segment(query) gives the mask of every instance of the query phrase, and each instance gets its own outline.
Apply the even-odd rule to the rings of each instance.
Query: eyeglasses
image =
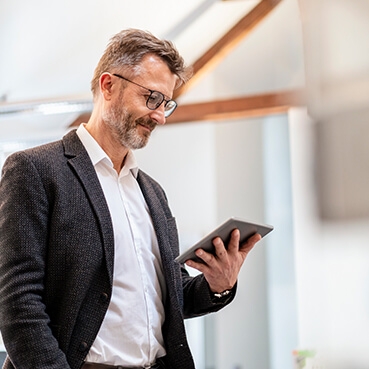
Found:
[[[177,106],[177,103],[173,100],[169,99],[165,99],[165,97],[161,92],[149,89],[120,75],[118,74],[113,73],[113,75],[134,84],[149,91],[151,93],[150,94],[147,99],[146,104],[147,108],[151,110],[155,110],[160,107],[160,105],[164,102],[165,102],[164,107],[164,114],[166,118],[170,116],[173,113]]]

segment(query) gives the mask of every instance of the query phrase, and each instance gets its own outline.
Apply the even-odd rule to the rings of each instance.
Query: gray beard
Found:
[[[123,107],[112,107],[108,110],[105,110],[102,115],[102,118],[106,125],[110,128],[113,135],[116,140],[125,148],[134,150],[143,148],[147,144],[150,137],[150,133],[146,133],[142,136],[138,133],[137,126],[141,122],[148,126],[154,127],[157,124],[150,120],[146,122],[144,119],[140,119],[134,120],[129,112]]]

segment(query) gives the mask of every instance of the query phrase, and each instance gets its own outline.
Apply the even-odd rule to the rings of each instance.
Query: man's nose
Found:
[[[149,116],[153,120],[158,124],[160,125],[164,125],[166,123],[166,119],[165,114],[164,104],[161,104],[158,108],[152,111]]]

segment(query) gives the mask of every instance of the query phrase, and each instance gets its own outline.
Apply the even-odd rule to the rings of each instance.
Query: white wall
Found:
[[[318,215],[318,206],[315,188],[314,157],[314,125],[307,116],[305,111],[299,109],[290,111],[290,121],[293,195],[294,227],[296,260],[299,342],[301,349],[316,349],[319,355],[329,356],[333,361],[328,369],[345,368],[367,368],[369,360],[369,249],[369,219],[361,219],[349,221],[325,222],[321,221]],[[362,195],[368,197],[368,192]]]
[[[268,314],[265,253],[267,241],[262,240],[249,255],[244,264],[239,277],[238,291],[235,301],[229,306],[214,317],[215,325],[215,353],[217,358],[216,369],[244,369],[248,368],[263,369],[269,369]],[[217,189],[217,214],[219,222],[233,215],[257,222],[264,222],[264,207],[263,168],[262,120],[240,121],[218,123],[216,129],[217,133],[216,137]]]
[[[156,178],[165,188],[173,211],[177,219],[183,248],[188,247],[225,219],[233,215],[256,221],[263,222],[264,217],[263,186],[263,170],[262,122],[258,120],[248,122],[238,121],[223,123],[212,123],[184,124],[162,127],[158,129],[147,148],[136,152],[140,165]],[[202,323],[207,325],[207,336],[211,342],[206,342],[207,368],[227,369],[242,368],[269,369],[268,314],[266,276],[265,244],[263,240],[248,257],[239,279],[239,287],[236,299],[229,307],[210,317],[206,323],[200,321],[196,326],[188,327],[201,331]],[[200,369],[204,368],[204,353],[196,352],[196,339],[191,343]],[[209,330],[213,332],[214,336],[209,336]]]
[[[214,138],[215,133],[213,124],[207,123],[198,125],[188,123],[177,125],[158,127],[146,148],[135,152],[141,168],[156,179],[164,188],[167,194],[169,202],[181,232],[182,248],[190,246],[198,237],[202,237],[214,227],[216,220],[216,190],[215,186],[216,180],[215,176],[216,164],[214,160],[215,151]]]
[[[266,250],[267,264],[268,308],[270,355],[270,369],[285,368],[291,368],[292,364],[291,358],[292,352],[298,345],[297,308],[297,300],[294,240],[293,236],[292,189],[291,179],[289,118],[285,113],[278,116],[268,117],[263,120],[264,174],[264,187],[265,221],[274,225],[275,229],[268,241]]]
[[[296,289],[294,254],[288,116],[274,116],[273,117],[217,123],[217,193],[218,213],[221,217],[235,211],[250,219],[273,224],[276,228],[252,253],[240,275],[240,289],[235,302],[213,319],[216,329],[215,347],[218,353],[217,369],[292,369],[292,350],[298,347]],[[304,71],[301,26],[297,1],[285,0],[268,17],[213,72],[215,96],[226,97],[297,88],[304,86]],[[223,189],[229,187],[229,191],[225,193]],[[222,170],[229,175],[222,176]]]

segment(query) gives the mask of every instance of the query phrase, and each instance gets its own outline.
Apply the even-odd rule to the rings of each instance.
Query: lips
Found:
[[[148,125],[138,124],[140,125],[144,128],[150,131],[150,133],[153,129],[153,128],[146,126]]]
[[[144,121],[141,119],[137,120],[137,125],[140,125],[150,131],[150,132],[153,131],[156,126],[156,123],[152,120],[148,121]]]

